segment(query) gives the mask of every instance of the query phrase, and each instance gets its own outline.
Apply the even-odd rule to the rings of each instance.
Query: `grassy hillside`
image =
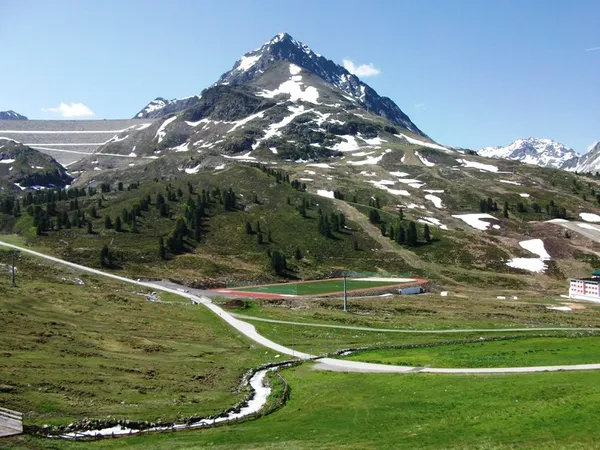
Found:
[[[364,449],[369,448],[446,448],[450,449],[479,448],[509,449],[514,448],[566,448],[573,449],[594,448],[599,437],[594,412],[599,406],[600,393],[594,372],[480,376],[430,375],[422,374],[356,374],[316,372],[307,364],[283,373],[293,389],[286,407],[257,421],[196,432],[185,432],[100,441],[86,445],[93,449],[126,448],[197,449],[211,447],[224,449],[293,448],[301,449],[320,448]],[[81,443],[44,441],[39,439],[13,439],[16,448],[52,448],[67,449],[81,447]]]
[[[23,412],[26,424],[66,424],[85,417],[104,418],[108,416],[133,420],[172,420],[193,415],[208,415],[228,409],[244,397],[246,391],[237,389],[243,371],[273,360],[274,354],[247,341],[204,307],[194,306],[174,295],[151,296],[149,291],[68,270],[22,255],[17,258],[17,288],[10,287],[6,265],[0,264],[0,319],[3,325],[0,341],[2,363],[0,367],[0,402],[3,406]],[[8,261],[8,253],[1,250],[0,261]]]
[[[94,266],[101,266],[100,253],[105,244],[112,258],[109,269],[122,271],[136,277],[168,277],[199,286],[212,286],[235,282],[267,282],[281,279],[316,278],[339,274],[341,270],[403,272],[429,278],[439,287],[496,286],[505,288],[562,292],[569,276],[586,275],[600,263],[600,245],[545,221],[558,216],[578,219],[581,212],[598,212],[599,181],[594,178],[505,161],[493,161],[409,145],[393,144],[379,165],[351,165],[365,156],[316,164],[282,163],[266,171],[252,165],[228,161],[221,170],[199,169],[192,174],[181,170],[177,177],[158,176],[162,170],[169,174],[168,158],[122,172],[99,172],[94,184],[98,193],[78,197],[76,206],[71,198],[56,201],[45,230],[36,234],[35,216],[21,200],[20,215],[11,214],[13,207],[5,208],[0,220],[3,230],[20,234],[31,246],[45,246],[66,259]],[[545,274],[534,274],[506,265],[513,258],[536,256],[519,246],[519,241],[541,238],[551,257]],[[160,258],[159,239],[169,240],[180,217],[184,217],[188,232],[176,250]],[[453,215],[483,212],[494,216],[487,231],[476,230]],[[326,237],[319,228],[320,215],[332,222],[332,213],[339,220],[341,213],[346,224]],[[411,245],[395,243],[400,226],[406,231],[415,222],[419,244]],[[271,256],[275,251],[287,257],[287,270],[276,273],[271,267]],[[463,166],[464,157],[472,163],[494,165],[496,172]],[[59,216],[67,213],[71,227],[57,230]],[[234,205],[225,204],[228,190],[233,189]],[[201,202],[203,213],[197,228],[195,213]],[[166,201],[162,214],[158,202],[159,193]],[[114,229],[117,217],[121,218],[121,232]],[[135,227],[129,215],[137,209]],[[426,243],[425,224],[432,238]],[[101,183],[111,188],[101,193]],[[47,201],[37,206],[47,211]],[[109,216],[112,228],[104,226]],[[422,165],[422,157],[433,166]],[[298,211],[304,203],[305,216]],[[120,179],[124,190],[117,189]]]

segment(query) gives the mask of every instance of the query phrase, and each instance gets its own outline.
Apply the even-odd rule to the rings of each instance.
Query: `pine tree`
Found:
[[[425,224],[424,227],[424,238],[425,242],[430,242],[431,240],[430,228],[429,228],[428,224]]]
[[[100,262],[101,266],[106,266],[107,264],[107,259],[110,253],[108,248],[107,245],[104,245],[101,250],[100,255]]]
[[[406,241],[409,246],[416,246],[418,243],[418,236],[417,229],[415,223],[411,221],[409,224],[408,230],[406,236]]]
[[[105,216],[105,229],[111,229],[112,227],[112,222],[110,216],[106,215],[108,216]]]
[[[246,232],[246,234],[253,234],[253,232],[252,227],[250,222],[246,222],[245,228]]]
[[[404,220],[404,212],[402,207],[400,207],[398,213],[399,211],[399,219],[400,221]]]
[[[263,237],[262,233],[258,233],[257,236],[257,243],[259,246],[263,244]]]
[[[268,230],[268,234],[267,232],[268,237],[267,239],[269,243],[273,243],[272,234],[271,230]]]
[[[115,220],[115,231],[120,232],[122,231],[122,228],[121,219],[118,215]]]
[[[303,259],[303,256],[299,247],[296,247],[295,254],[295,259],[299,261]]]
[[[260,222],[257,221],[256,226],[256,233],[260,234],[261,232]]]
[[[386,236],[387,235],[386,226],[383,222],[380,226],[380,228],[382,236]]]
[[[356,251],[360,250],[359,249],[359,245],[357,240],[354,240],[353,243],[353,249]]]
[[[166,252],[164,242],[164,240],[162,236],[160,236],[159,239],[159,256],[161,260],[164,260],[166,256]]]
[[[88,220],[87,223],[87,233],[89,234],[93,234],[93,229],[92,222]]]
[[[506,201],[504,202],[503,211],[503,216],[504,218],[508,218],[509,217],[508,208],[508,201]]]
[[[392,240],[395,239],[395,230],[393,226],[391,224],[389,230],[388,235]]]

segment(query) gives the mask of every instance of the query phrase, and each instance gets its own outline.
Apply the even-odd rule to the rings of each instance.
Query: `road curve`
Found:
[[[148,282],[143,282],[116,275],[70,262],[25,248],[0,241],[0,246],[16,249],[26,253],[83,271],[110,278],[127,283],[162,291],[174,293],[190,299],[195,303],[204,305],[237,330],[250,339],[268,348],[284,354],[302,359],[311,359],[317,357],[305,353],[299,352],[276,343],[259,334],[253,325],[239,320],[215,304],[208,298],[204,296],[199,296],[174,288]],[[369,363],[331,358],[319,358],[315,367],[316,369],[349,372],[394,373],[447,373],[458,374],[481,373],[529,373],[534,372],[595,370],[600,369],[600,364],[544,366],[501,368],[426,368]],[[182,285],[182,289],[189,290]]]
[[[452,333],[472,333],[499,332],[559,331],[600,331],[600,328],[566,327],[518,328],[475,329],[434,329],[426,330],[404,329],[389,329],[351,326],[328,324],[312,323],[278,320],[244,315],[235,313],[230,313],[235,317],[241,320],[250,321],[256,321],[292,325],[352,330],[357,331],[369,331],[374,332],[397,333],[435,334]]]

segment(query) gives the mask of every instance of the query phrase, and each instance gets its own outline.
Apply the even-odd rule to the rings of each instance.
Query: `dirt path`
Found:
[[[368,218],[357,210],[354,206],[342,200],[337,199],[333,199],[333,201],[338,210],[342,212],[346,217],[348,219],[356,223],[371,237],[381,245],[381,249],[384,251],[393,253],[399,256],[411,266],[415,268],[423,268],[424,266],[417,256],[411,252],[395,246],[389,238],[389,237],[382,236],[381,231],[378,227],[369,222]]]
[[[405,329],[389,329],[327,324],[300,322],[271,319],[245,315],[236,313],[230,313],[235,317],[241,320],[248,321],[256,321],[283,324],[302,326],[353,330],[360,331],[365,331],[395,333],[432,334],[459,333],[475,333],[498,332],[520,332],[553,331],[600,331],[600,328],[568,327],[551,327],[529,328],[503,328],[463,329],[435,329],[427,330]]]

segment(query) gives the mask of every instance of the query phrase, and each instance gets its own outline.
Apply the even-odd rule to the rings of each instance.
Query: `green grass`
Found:
[[[548,310],[548,306],[565,305],[554,298],[541,295],[520,297],[517,301],[508,296],[509,300],[497,300],[493,292],[474,291],[464,293],[464,297],[431,295],[378,297],[372,298],[348,298],[348,312],[342,311],[342,300],[322,298],[315,300],[293,299],[259,299],[245,300],[243,306],[232,311],[245,315],[287,321],[376,328],[430,330],[439,329],[532,328],[541,327],[600,327],[600,305],[591,303],[580,303],[581,308],[567,312]],[[220,299],[217,302],[228,302]]]
[[[380,349],[363,351],[346,357],[352,360],[398,365],[441,367],[511,367],[600,363],[600,336],[589,336],[579,337],[575,336],[566,337],[534,337],[516,338],[508,340],[445,345],[400,349]]]
[[[236,288],[231,290],[238,290],[246,292],[257,292],[275,294],[308,295],[329,294],[343,292],[344,286],[344,281],[340,279],[330,280],[316,281],[297,283],[288,283],[276,285]],[[378,288],[403,284],[399,282],[369,281],[347,279],[346,286],[347,291],[360,290],[366,290],[374,288]]]
[[[245,370],[275,359],[273,353],[248,341],[204,307],[177,302],[177,296],[169,295],[162,298],[176,303],[149,302],[141,293],[149,290],[60,268],[50,263],[20,255],[17,261],[17,288],[9,288],[7,271],[0,266],[0,361],[0,405],[24,412],[26,423],[43,424],[64,424],[86,417],[105,418],[109,416],[138,420],[171,420],[192,415],[208,415],[225,410],[243,398],[246,392],[237,392],[238,381]],[[0,261],[6,261],[7,252],[0,250]]]
[[[599,447],[600,433],[597,424],[597,412],[600,407],[600,388],[597,372],[545,373],[513,375],[466,375],[334,373],[313,371],[310,364],[282,372],[292,388],[291,396],[286,406],[274,413],[258,420],[214,429],[106,440],[86,444],[26,437],[12,439],[15,448],[92,449],[118,448],[139,449],[197,449],[204,448],[233,449],[303,449],[324,448],[329,449],[432,448],[457,449],[476,448],[480,449],[551,448],[586,449]]]

